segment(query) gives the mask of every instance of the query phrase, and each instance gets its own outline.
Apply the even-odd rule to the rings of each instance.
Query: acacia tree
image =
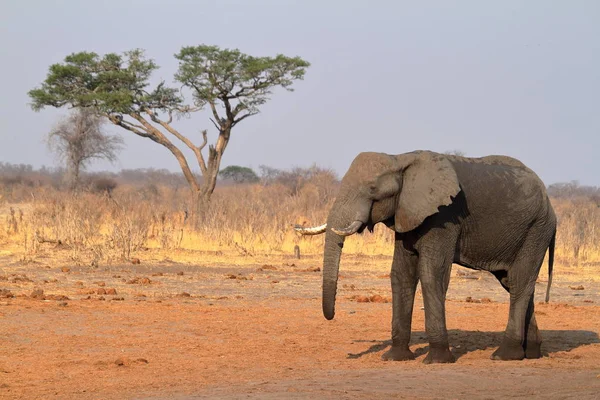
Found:
[[[79,185],[81,171],[94,159],[105,159],[111,162],[116,160],[118,151],[122,148],[123,140],[120,136],[108,135],[102,131],[103,117],[99,116],[92,108],[78,108],[67,118],[59,122],[48,134],[48,145],[66,165],[68,186],[73,190]]]
[[[75,53],[66,57],[63,63],[50,65],[47,77],[41,86],[30,91],[31,105],[37,112],[47,106],[56,107],[94,107],[112,123],[139,136],[149,139],[167,148],[176,158],[198,204],[206,204],[214,190],[222,156],[229,142],[232,129],[241,121],[258,113],[261,105],[268,101],[274,87],[281,87],[289,91],[294,80],[303,79],[306,69],[311,65],[299,57],[287,57],[281,54],[274,57],[255,57],[242,53],[238,50],[222,49],[216,46],[202,45],[182,48],[175,56],[179,61],[179,68],[174,78],[182,87],[190,90],[193,96],[193,102],[187,105],[180,90],[166,86],[164,81],[150,89],[150,76],[158,67],[153,60],[146,58],[142,50],[137,49],[120,54],[112,53],[101,56],[92,52]],[[211,121],[216,128],[218,135],[214,144],[209,144],[206,159],[203,152],[208,143],[208,130],[202,130],[202,143],[196,144],[173,126],[174,116],[200,111],[208,105],[212,116]],[[176,139],[193,152],[203,179],[199,180],[194,175],[184,154],[171,138]]]

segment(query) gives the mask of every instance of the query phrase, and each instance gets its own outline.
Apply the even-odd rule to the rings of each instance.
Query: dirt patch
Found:
[[[60,269],[16,264],[5,277],[26,276],[32,279],[0,281],[0,398],[157,399],[221,398],[282,399],[323,398],[327,399],[418,398],[484,398],[527,397],[592,399],[600,390],[600,326],[597,282],[555,279],[550,305],[543,302],[544,287],[538,286],[536,297],[537,320],[543,335],[543,359],[496,363],[488,358],[501,342],[508,315],[508,296],[495,279],[482,274],[479,280],[453,276],[448,294],[447,313],[451,349],[458,361],[453,365],[423,365],[428,348],[424,327],[423,300],[419,293],[415,301],[411,349],[418,359],[408,362],[382,362],[381,355],[390,347],[391,291],[389,279],[381,279],[382,269],[372,270],[363,259],[351,259],[338,288],[335,320],[324,320],[321,309],[321,274],[303,271],[315,265],[315,259],[300,260],[292,267],[278,258],[239,265],[234,258],[229,265],[187,266],[181,276],[182,265],[146,264],[93,269],[73,266],[66,275]],[[128,284],[133,279],[159,275],[160,282]],[[63,296],[70,300],[49,302],[49,296]],[[283,265],[274,269],[256,270],[266,265]],[[569,286],[585,285],[585,290],[572,290]]]

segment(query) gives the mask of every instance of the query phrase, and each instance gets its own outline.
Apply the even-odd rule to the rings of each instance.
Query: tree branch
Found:
[[[236,115],[232,112],[231,105],[227,96],[225,96],[221,99],[225,107],[227,119],[230,123],[233,123],[234,120]]]
[[[198,147],[193,144],[189,139],[180,133],[175,129],[168,123],[159,119],[152,110],[144,110],[149,115],[153,122],[160,124],[160,125],[177,138],[193,151],[197,159],[198,163],[203,175],[205,175],[207,169],[204,158],[202,154],[201,149],[205,146],[205,142],[202,147]],[[204,134],[205,140],[206,142],[206,137]]]
[[[209,119],[217,129],[218,130],[222,129],[221,128],[214,120],[213,118],[209,118]]]
[[[110,115],[106,114],[106,117],[115,125],[119,126],[136,134],[140,136],[148,138],[152,138],[152,135],[146,131],[146,130],[143,126],[137,125],[127,121],[125,121],[121,115]]]
[[[149,138],[167,148],[175,157],[178,161],[185,177],[187,181],[195,192],[199,192],[200,187],[190,168],[184,155],[179,148],[174,145],[164,134],[154,127],[145,119],[139,114],[133,112],[130,116],[140,122],[147,131],[152,133],[152,135],[148,135]]]
[[[201,133],[203,137],[203,143],[198,147],[200,151],[206,146],[207,142],[207,130],[202,130]]]
[[[215,119],[218,122],[219,126],[217,127],[220,131],[222,128],[221,118],[218,114],[214,101],[210,100],[207,102],[209,102],[213,115]]]
[[[232,124],[232,128],[234,126],[241,121],[248,117],[258,114],[258,112],[250,112],[236,119],[235,118]]]

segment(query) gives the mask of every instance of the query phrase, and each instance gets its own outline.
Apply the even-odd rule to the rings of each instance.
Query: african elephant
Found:
[[[424,303],[426,331],[429,343],[429,351],[424,363],[455,362],[449,346],[445,314],[445,299],[450,277],[452,262],[472,269],[490,271],[510,294],[509,318],[502,342],[491,358],[495,360],[516,360],[541,357],[541,337],[534,314],[534,293],[536,280],[547,250],[549,248],[549,276],[546,297],[547,303],[551,284],[556,230],[556,217],[542,181],[533,171],[514,158],[496,155],[479,158],[470,158],[425,151],[415,151],[398,155],[370,152],[361,153],[355,158],[341,182],[339,192],[325,224],[314,228],[294,227],[299,233],[311,235],[325,233],[323,264],[322,308],[325,318],[331,320],[334,316],[335,300],[340,259],[345,237],[369,229],[381,222],[395,231],[395,246],[391,270],[392,306],[392,347],[381,357],[385,360],[409,360],[415,358],[409,347],[412,315],[417,281],[421,282]]]

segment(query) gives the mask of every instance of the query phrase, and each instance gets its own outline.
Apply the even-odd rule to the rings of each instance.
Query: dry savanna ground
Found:
[[[0,399],[141,399],[258,398],[262,399],[339,398],[362,399],[389,398],[556,398],[597,399],[600,390],[600,261],[597,234],[599,207],[588,202],[554,202],[560,222],[558,255],[550,304],[543,303],[548,267],[542,269],[536,291],[536,313],[543,336],[543,359],[496,363],[488,358],[500,343],[508,314],[508,296],[491,275],[454,267],[447,302],[447,316],[452,350],[458,361],[450,365],[423,365],[427,348],[421,295],[417,295],[411,347],[418,359],[410,362],[382,362],[380,356],[390,346],[391,298],[389,275],[392,241],[385,229],[348,239],[342,261],[336,316],[331,322],[323,318],[320,305],[322,237],[298,238],[290,229],[291,222],[322,222],[331,201],[317,186],[293,196],[278,197],[280,192],[269,187],[226,189],[215,194],[217,208],[209,211],[202,225],[191,230],[184,222],[176,198],[157,192],[141,200],[124,191],[109,198],[91,194],[73,198],[60,193],[37,191],[17,202],[0,204]],[[301,248],[301,259],[292,256],[296,244]],[[246,199],[242,208],[238,198]]]
[[[170,254],[178,262],[150,250],[138,264],[126,263],[104,267],[75,266],[59,256],[68,250],[53,250],[53,257],[40,257],[34,262],[22,262],[5,249],[1,258],[0,341],[0,397],[10,399],[39,398],[117,399],[274,398],[488,398],[527,397],[595,399],[600,389],[600,280],[558,265],[550,305],[541,301],[546,279],[542,276],[538,285],[536,310],[544,338],[543,359],[514,362],[493,362],[488,357],[499,344],[507,318],[508,306],[505,293],[490,276],[455,267],[449,292],[447,309],[452,349],[458,359],[455,364],[426,366],[421,362],[427,350],[421,296],[416,299],[411,349],[419,356],[414,362],[383,362],[379,358],[389,345],[391,308],[388,273],[390,256],[350,256],[343,259],[336,319],[326,322],[320,311],[320,260],[317,254],[297,260],[291,256],[242,256],[231,253],[177,251]]]

